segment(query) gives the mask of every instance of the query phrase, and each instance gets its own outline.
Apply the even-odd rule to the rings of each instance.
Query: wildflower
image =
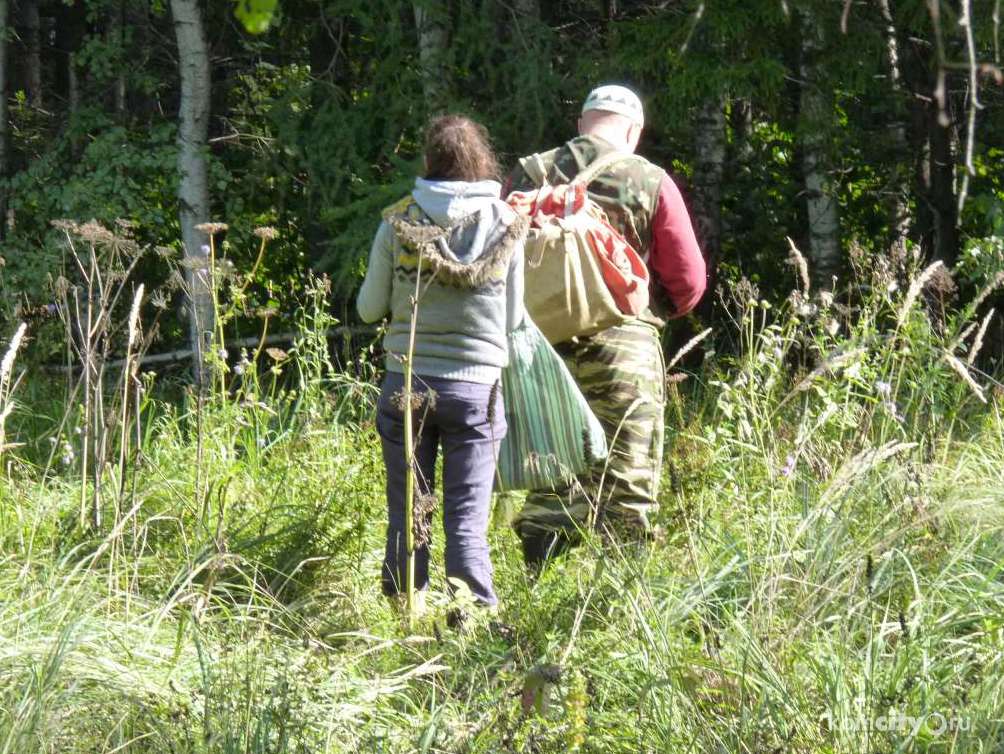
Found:
[[[200,247],[200,251],[203,255],[207,255],[208,256],[210,254],[211,250],[210,246],[207,244],[202,244]]]
[[[881,380],[877,380],[874,385],[877,394],[883,399],[889,399],[892,391],[892,387],[890,383]]]
[[[788,453],[785,464],[780,470],[780,474],[784,477],[788,477],[792,475],[796,466],[796,457]]]
[[[253,234],[259,238],[265,241],[273,240],[278,237],[278,232],[275,228],[268,226],[264,226],[253,229]]]
[[[903,415],[899,413],[898,408],[896,403],[890,399],[882,401],[882,406],[897,423],[902,423],[904,419]]]

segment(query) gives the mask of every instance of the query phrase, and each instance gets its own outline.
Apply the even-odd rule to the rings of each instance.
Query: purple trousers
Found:
[[[435,490],[435,467],[439,446],[443,449],[442,501],[445,539],[445,568],[447,577],[455,577],[466,583],[477,601],[488,606],[497,604],[487,537],[492,491],[500,443],[506,432],[501,390],[489,385],[416,375],[413,379],[413,392],[433,392],[433,399],[424,401],[414,412],[415,454],[418,481],[415,493],[432,494]],[[388,514],[387,539],[382,574],[383,594],[391,595],[406,591],[406,557],[404,511],[406,467],[404,455],[404,418],[402,409],[403,375],[389,371],[383,384],[377,412],[377,428],[381,438],[387,475],[386,491]],[[415,585],[418,590],[427,588],[429,580],[429,548],[427,543],[415,550]]]

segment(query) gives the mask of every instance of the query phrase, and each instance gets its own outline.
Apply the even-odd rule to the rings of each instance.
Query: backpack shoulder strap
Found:
[[[539,153],[535,153],[519,160],[521,167],[533,183],[538,187],[546,185],[549,183],[547,176],[547,169]]]
[[[617,151],[611,151],[599,157],[582,170],[572,179],[571,184],[588,184],[604,170],[620,162],[639,159],[636,155],[624,153]]]

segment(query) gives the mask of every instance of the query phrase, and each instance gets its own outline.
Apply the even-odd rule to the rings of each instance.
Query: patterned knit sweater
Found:
[[[418,180],[412,194],[384,211],[383,220],[372,245],[368,269],[356,303],[361,319],[370,323],[389,315],[390,321],[384,341],[388,371],[403,372],[403,358],[407,353],[412,310],[411,300],[418,289],[414,370],[419,375],[490,384],[495,382],[508,362],[507,333],[523,320],[523,243],[528,225],[498,198],[501,186],[492,180],[472,183]]]

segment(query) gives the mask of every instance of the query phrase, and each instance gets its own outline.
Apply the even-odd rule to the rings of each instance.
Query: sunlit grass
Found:
[[[106,497],[101,527],[79,526],[80,484],[73,465],[46,475],[22,458],[5,466],[0,504],[0,752],[648,752],[997,752],[1004,744],[1004,432],[998,383],[972,370],[987,404],[942,356],[953,349],[966,369],[975,332],[956,342],[978,313],[934,324],[916,292],[908,310],[875,269],[869,296],[852,310],[800,295],[771,309],[748,294],[729,307],[737,355],[713,358],[687,381],[668,413],[669,448],[659,517],[666,539],[651,545],[624,547],[592,539],[529,580],[503,513],[491,536],[504,631],[483,615],[464,633],[445,628],[448,600],[437,570],[431,613],[410,636],[378,592],[385,509],[379,444],[368,412],[375,390],[330,370],[322,343],[305,337],[326,323],[304,319],[304,339],[275,366],[296,376],[290,382],[242,379],[230,393],[177,407],[149,398],[142,447],[119,497]],[[900,288],[909,294],[921,271],[913,269]],[[441,563],[442,536],[433,541],[435,563]]]

